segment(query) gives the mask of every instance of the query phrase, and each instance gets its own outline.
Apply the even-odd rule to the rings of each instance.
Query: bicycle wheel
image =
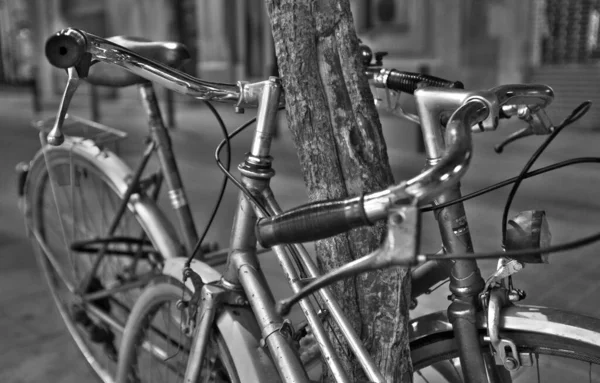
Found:
[[[534,333],[523,331],[503,331],[500,336],[510,339],[515,342],[522,362],[525,365],[515,372],[510,372],[511,378],[507,382],[595,382],[600,381],[600,345],[592,346],[565,337]],[[427,337],[411,343],[411,355],[413,363],[414,375],[413,381],[417,383],[450,382],[463,382],[457,346],[452,333],[448,332]],[[482,353],[490,353],[490,346],[482,341],[481,348]],[[505,369],[501,365],[497,369]],[[481,332],[482,339],[485,332]]]
[[[126,326],[119,361],[117,383],[146,382],[181,382],[187,365],[193,330],[186,330],[188,315],[187,309],[176,303],[180,300],[189,298],[192,294],[183,284],[169,277],[164,282],[149,286],[143,293],[134,307]],[[205,356],[202,362],[198,383],[211,382],[240,382],[228,348],[218,330],[214,328],[210,337]]]
[[[143,228],[149,226],[136,215],[132,204],[126,209],[112,236],[106,235],[119,206],[123,190],[115,185],[108,173],[91,160],[74,149],[75,144],[66,141],[63,146],[49,150],[35,158],[29,171],[26,191],[27,221],[42,272],[45,276],[59,312],[71,336],[93,370],[103,382],[114,382],[121,334],[130,310],[141,291],[142,284],[161,269],[161,259]],[[137,287],[114,292],[107,291],[128,286]],[[105,255],[100,259],[98,250],[105,250]],[[85,288],[82,282],[87,278],[89,282]],[[98,263],[94,273],[94,263]]]

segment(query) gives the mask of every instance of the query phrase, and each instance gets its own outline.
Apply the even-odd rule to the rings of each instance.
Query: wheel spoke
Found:
[[[89,276],[96,258],[93,250],[89,253],[82,251],[71,251],[72,241],[83,241],[106,237],[106,231],[117,210],[116,206],[120,198],[116,188],[111,185],[108,177],[76,152],[67,148],[44,152],[44,162],[34,167],[37,171],[32,171],[30,199],[31,213],[30,224],[35,242],[39,243],[39,255],[54,299],[72,337],[102,381],[113,382],[116,366],[115,357],[119,351],[123,328],[134,304],[144,285],[134,283],[131,289],[124,290],[117,287],[129,284],[120,277],[133,256],[119,253],[128,249],[153,250],[149,244],[108,243],[117,250],[115,256],[104,257],[92,279],[88,292],[94,303],[82,303],[82,297],[74,292],[85,276]],[[137,217],[127,208],[117,229],[123,238],[148,237],[139,221],[142,217]],[[133,281],[138,280],[138,269],[131,268]],[[141,270],[146,270],[144,257],[140,257]]]
[[[536,353],[536,363],[537,377],[538,383],[540,383],[540,376],[539,359],[539,355],[540,354]]]

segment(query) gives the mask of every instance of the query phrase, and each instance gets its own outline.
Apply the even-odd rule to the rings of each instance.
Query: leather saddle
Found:
[[[175,68],[179,68],[185,61],[191,57],[188,50],[183,44],[175,42],[157,42],[143,38],[119,36],[115,36],[106,39],[144,57]],[[146,82],[147,80],[117,66],[101,62],[97,62],[91,66],[88,76],[86,79],[90,84],[95,85],[113,87],[125,87]]]

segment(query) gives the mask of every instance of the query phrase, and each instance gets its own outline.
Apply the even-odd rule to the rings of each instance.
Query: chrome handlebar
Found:
[[[77,88],[79,78],[85,78],[90,66],[99,61],[115,65],[125,69],[143,78],[157,83],[173,91],[199,99],[233,104],[238,109],[258,107],[262,90],[268,81],[256,83],[240,82],[233,84],[219,83],[206,81],[196,78],[178,70],[141,56],[125,48],[105,39],[75,28],[67,28],[58,32],[47,40],[45,50],[46,55],[50,63],[55,66],[69,71],[69,81],[61,102],[56,122],[48,137],[48,143],[52,145],[60,145],[64,140],[61,128],[71,99]],[[284,105],[283,96],[279,102],[280,106]]]
[[[256,106],[257,100],[246,100],[244,96],[253,95],[242,90],[239,84],[230,84],[210,82],[198,79],[178,70],[141,56],[125,48],[105,39],[78,29],[68,28],[58,32],[47,40],[45,51],[47,57],[51,64],[59,68],[77,67],[77,65],[89,66],[96,61],[101,61],[121,67],[141,77],[159,84],[173,91],[203,100],[232,103],[238,103],[242,106]],[[80,73],[80,77],[86,77]]]
[[[290,297],[279,302],[277,311],[283,315],[289,312],[291,306],[305,297],[339,280],[369,271],[396,266],[411,267],[422,261],[418,255],[420,230],[419,212],[415,205],[459,180],[466,171],[471,157],[471,127],[490,118],[497,124],[501,108],[523,103],[531,110],[538,111],[549,105],[553,98],[552,88],[540,85],[509,85],[482,92],[463,92],[450,89],[422,90],[417,92],[425,95],[435,109],[446,101],[448,106],[453,103],[461,102],[448,121],[446,129],[446,150],[438,160],[430,161],[431,167],[416,177],[401,184],[364,197],[364,212],[371,222],[388,217],[388,233],[382,246],[372,253],[334,270],[329,273],[314,280]],[[546,133],[551,133],[552,127],[548,120],[544,127]],[[259,224],[258,234],[263,233]],[[358,211],[354,208],[347,211]],[[312,221],[311,225],[319,223]]]

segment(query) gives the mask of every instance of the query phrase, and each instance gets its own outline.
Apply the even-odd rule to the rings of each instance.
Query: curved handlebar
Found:
[[[400,202],[422,201],[437,194],[450,185],[458,181],[466,171],[470,161],[472,148],[471,139],[471,127],[486,118],[489,113],[487,105],[482,100],[472,100],[457,109],[451,117],[447,126],[446,133],[447,150],[444,156],[428,170],[405,182],[380,191],[343,200],[310,203],[274,217],[260,219],[257,224],[256,235],[259,242],[264,248],[285,243],[298,243],[318,240],[342,233],[350,229],[372,223],[385,218],[390,207]]]
[[[445,88],[449,88],[464,89],[464,85],[459,81],[454,82],[433,76],[425,74],[407,72],[402,72],[394,69],[390,70],[382,70],[388,72],[382,75],[387,77],[385,81],[386,86],[390,89],[407,93],[414,94],[414,91],[418,88],[419,84],[424,84],[427,86]]]
[[[204,100],[232,103],[242,107],[256,107],[258,103],[257,97],[253,97],[254,93],[245,95],[240,85],[210,82],[201,80],[165,65],[141,56],[125,48],[105,39],[75,28],[68,28],[58,32],[47,40],[45,50],[46,56],[51,64],[62,69],[74,66],[81,63],[87,52],[90,56],[91,64],[96,61],[101,61],[116,65],[128,70],[141,77],[160,84],[170,90]]]
[[[418,73],[399,71],[395,69],[389,69],[378,67],[366,69],[367,76],[375,82],[375,86],[405,93],[414,94],[415,90],[419,88],[420,84],[431,87],[444,88],[464,89],[464,85],[459,81],[451,81],[430,75]]]

